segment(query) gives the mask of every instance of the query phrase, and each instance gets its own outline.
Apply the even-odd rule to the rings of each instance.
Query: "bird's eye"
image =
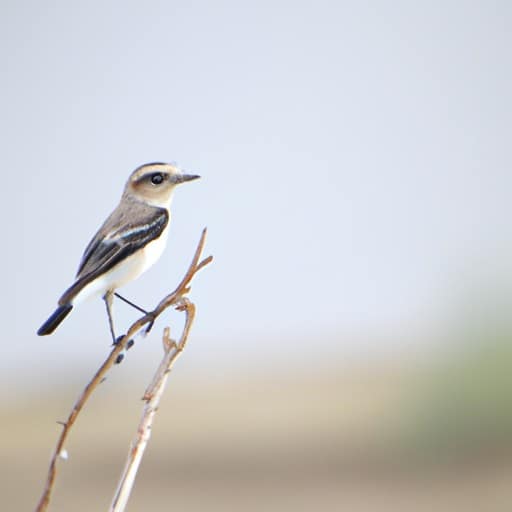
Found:
[[[151,176],[151,181],[154,185],[158,185],[162,183],[164,180],[164,178],[162,174],[160,173],[156,173]]]

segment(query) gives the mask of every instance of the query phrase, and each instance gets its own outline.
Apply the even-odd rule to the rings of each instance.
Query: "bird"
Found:
[[[200,178],[199,175],[186,173],[174,164],[159,162],[152,162],[137,167],[128,178],[120,202],[104,222],[87,246],[80,261],[74,282],[61,296],[56,309],[37,331],[38,336],[51,335],[76,305],[94,296],[101,296],[105,302],[112,339],[116,342],[113,318],[111,309],[114,295],[141,311],[145,311],[117,293],[117,289],[137,278],[157,261],[164,251],[167,240],[171,215],[170,208],[174,190],[178,185]]]

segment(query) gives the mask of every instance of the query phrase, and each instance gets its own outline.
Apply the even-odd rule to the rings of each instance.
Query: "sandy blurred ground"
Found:
[[[427,359],[422,355],[392,361],[384,358],[364,362],[335,363],[322,368],[260,373],[256,371],[211,381],[206,378],[193,380],[175,371],[157,418],[153,435],[139,474],[129,511],[157,510],[284,511],[334,510],[453,511],[511,510],[512,498],[511,406],[508,399],[511,363],[509,344],[500,342],[460,353],[456,351]],[[61,464],[51,510],[76,512],[107,509],[139,417],[144,376],[127,383],[114,373],[102,386],[73,430],[68,447],[71,459]],[[49,457],[60,427],[53,422],[65,417],[81,386],[74,382],[59,391],[44,388],[19,404],[4,392],[0,438],[2,510],[17,511],[33,510],[41,491]],[[184,356],[178,364],[187,364]]]

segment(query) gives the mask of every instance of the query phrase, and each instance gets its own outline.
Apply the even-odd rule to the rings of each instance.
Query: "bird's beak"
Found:
[[[177,174],[172,176],[172,181],[176,184],[178,184],[194,180],[200,178],[200,176],[199,175],[185,174]]]

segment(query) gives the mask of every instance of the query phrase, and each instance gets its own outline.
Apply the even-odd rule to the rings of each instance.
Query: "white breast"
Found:
[[[169,226],[168,224],[160,236],[160,237],[146,245],[143,250],[144,257],[144,261],[139,275],[146,271],[149,268],[160,258],[166,246],[168,237],[169,230]]]

